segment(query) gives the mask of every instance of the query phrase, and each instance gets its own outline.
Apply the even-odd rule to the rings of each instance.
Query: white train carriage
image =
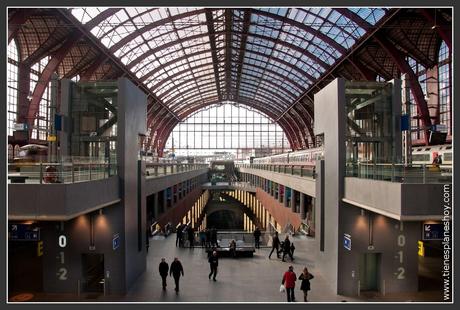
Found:
[[[434,159],[437,155],[441,155],[442,165],[452,165],[453,157],[452,159],[453,152],[452,145],[448,144],[448,145],[424,146],[413,147],[412,152],[412,164],[432,164]]]

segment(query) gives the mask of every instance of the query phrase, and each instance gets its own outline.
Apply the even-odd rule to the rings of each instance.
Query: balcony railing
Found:
[[[346,177],[355,177],[368,179],[379,180],[403,183],[419,183],[424,184],[447,183],[452,183],[452,166],[448,165],[443,165],[439,166],[435,165],[417,164],[406,165],[402,164],[384,164],[362,163],[348,163],[346,169]]]
[[[189,164],[167,163],[146,163],[146,177],[151,178],[180,173],[198,170],[208,168],[208,164]]]
[[[104,179],[117,174],[117,164],[113,161],[109,162],[101,159],[77,157],[79,158],[67,158],[57,163],[40,162],[38,163],[25,162],[19,163],[12,163],[8,164],[8,183],[14,183],[45,184],[68,183],[72,183]]]
[[[237,167],[255,169],[263,170],[280,173],[299,176],[304,177],[315,178],[315,166],[309,165],[282,164],[238,164]]]

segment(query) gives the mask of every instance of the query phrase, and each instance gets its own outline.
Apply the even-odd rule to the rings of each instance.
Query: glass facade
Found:
[[[447,126],[449,135],[452,135],[451,116],[451,66],[450,53],[447,46],[444,41],[440,47],[439,54],[438,76],[439,96],[439,123]]]
[[[258,112],[251,108],[229,104],[216,105],[203,109],[189,117],[174,128],[166,143],[165,150],[165,154],[173,151],[178,155],[195,155],[201,153],[197,150],[207,150],[208,155],[215,151],[220,151],[225,150],[235,153],[255,153],[259,154],[264,152],[277,153],[287,152],[289,149],[289,143],[281,127],[268,117]]]
[[[395,131],[394,116],[392,95],[393,87],[393,83],[377,82],[364,82],[346,81],[345,86],[345,92],[347,123],[346,146],[348,163],[396,163],[395,136]]]
[[[8,46],[8,52],[7,75],[7,128],[8,136],[13,136],[14,126],[17,120],[18,93],[18,63],[19,59],[17,45],[13,39]]]
[[[48,115],[49,111],[49,107],[51,99],[51,87],[50,89],[51,82],[49,82],[43,94],[39,104],[39,110],[33,126],[31,138],[45,141],[47,139],[49,128],[48,129],[49,117]],[[45,57],[31,67],[30,76],[30,94],[32,94],[37,84],[43,82],[38,80],[51,57]]]

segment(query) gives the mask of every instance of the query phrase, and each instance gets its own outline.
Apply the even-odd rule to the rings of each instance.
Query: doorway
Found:
[[[82,255],[82,290],[85,292],[97,292],[104,293],[104,254],[94,253],[87,253]]]
[[[381,253],[364,253],[360,255],[359,267],[360,281],[360,292],[379,292],[380,270]]]

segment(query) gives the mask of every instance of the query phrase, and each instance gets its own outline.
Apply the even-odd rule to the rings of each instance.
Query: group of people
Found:
[[[177,228],[176,241],[176,247],[185,247],[185,241],[188,240],[190,249],[195,246],[195,231],[191,225],[182,224]],[[200,245],[207,248],[214,247],[218,246],[217,239],[217,230],[214,228],[209,229],[207,228],[198,232],[198,236],[199,234]]]
[[[162,279],[162,289],[166,291],[167,284],[167,280],[168,274],[174,278],[176,295],[179,291],[180,276],[184,277],[184,269],[178,257],[175,257],[170,267],[163,256],[159,265],[159,273]],[[208,277],[209,279],[213,278],[213,281],[217,281],[216,278],[217,274],[218,262],[217,252],[213,251],[208,260],[210,267],[210,272]]]
[[[194,245],[195,237],[195,232],[192,226],[184,224],[180,224],[178,228],[177,226],[176,233],[176,246],[183,247],[185,246],[185,241],[188,240],[189,242],[189,246],[191,249]]]
[[[286,255],[290,256],[291,261],[295,261],[293,256],[295,249],[294,243],[289,240],[289,236],[287,235],[286,234],[285,241],[281,242],[278,235],[278,232],[275,232],[275,234],[272,239],[272,247],[271,251],[269,255],[269,259],[271,259],[272,252],[273,253],[276,249],[277,258],[281,258],[280,256],[282,253],[282,260],[284,263]]]
[[[293,270],[293,266],[289,266],[288,271],[285,272],[282,279],[282,285],[284,285],[287,297],[287,302],[295,302],[295,294],[294,292],[296,279],[301,280],[301,284],[300,288],[303,292],[304,298],[304,302],[307,302],[308,292],[311,289],[310,280],[315,277],[309,272],[307,267],[304,268],[302,274],[298,278]]]
[[[309,272],[306,266],[298,278],[295,273],[292,264],[283,275],[281,283],[282,285],[282,290],[285,290],[288,302],[295,302],[295,284],[297,280],[301,281],[300,289],[303,293],[304,298],[304,302],[307,302],[308,292],[311,288],[309,281],[315,277]],[[168,275],[174,278],[176,295],[179,291],[179,286],[180,278],[184,276],[184,269],[179,259],[175,257],[170,267],[165,258],[161,258],[159,266],[159,273],[162,279],[162,288],[166,291],[167,283],[167,279]],[[271,251],[269,255],[269,260],[276,249],[277,258],[281,258],[279,254],[283,253],[282,261],[285,261],[285,256],[289,255],[292,261],[294,260],[293,255],[295,248],[288,235],[286,235],[284,242],[280,242],[278,232],[274,233]],[[214,250],[209,252],[208,262],[210,267],[210,271],[208,278],[217,281],[216,277],[219,263],[218,255],[212,242],[212,236],[214,229],[208,229],[205,231],[206,238],[204,242],[204,246],[212,246]],[[184,246],[181,242],[183,236],[189,236],[188,231],[194,230],[186,225],[182,225],[177,229],[178,236],[176,242],[176,246]],[[231,251],[236,249],[236,241],[232,240],[229,246]],[[259,247],[259,241],[255,233],[256,247]],[[217,241],[214,245],[217,246]],[[207,236],[209,233],[209,239]],[[201,231],[200,238],[201,240]]]

